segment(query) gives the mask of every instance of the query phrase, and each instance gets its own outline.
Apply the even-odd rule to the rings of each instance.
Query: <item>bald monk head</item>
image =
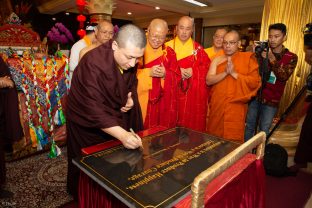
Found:
[[[98,43],[102,44],[113,38],[114,32],[114,28],[111,22],[110,22],[106,20],[101,20],[95,28],[94,33],[95,31],[95,37],[97,42],[98,40]]]
[[[222,49],[223,47],[223,39],[226,33],[227,33],[227,29],[225,28],[218,28],[215,32],[213,36],[213,45],[215,49]]]
[[[115,35],[114,40],[112,44],[112,48],[114,52],[114,58],[117,64],[121,69],[126,70],[130,68],[135,66],[135,65],[138,61],[139,58],[143,56],[146,44],[146,38],[145,33],[143,30],[136,26],[132,24],[128,24],[121,27],[117,34]]]
[[[153,19],[150,24],[148,28],[148,33],[147,40],[153,49],[157,49],[162,46],[166,39],[166,36],[168,32],[168,27],[167,22],[161,19]]]
[[[194,20],[194,19],[188,16],[184,16],[180,18],[176,27],[176,30],[177,36],[182,43],[185,43],[191,36],[193,32]]]
[[[223,49],[226,56],[231,56],[238,51],[239,48],[241,44],[240,37],[239,33],[235,30],[230,30],[230,31],[226,33],[223,39]]]

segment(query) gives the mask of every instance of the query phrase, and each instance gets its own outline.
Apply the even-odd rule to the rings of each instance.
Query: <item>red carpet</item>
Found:
[[[268,176],[266,178],[266,208],[303,208],[305,204],[310,196],[312,191],[312,175],[304,172],[298,172],[297,177],[286,177],[280,178]]]

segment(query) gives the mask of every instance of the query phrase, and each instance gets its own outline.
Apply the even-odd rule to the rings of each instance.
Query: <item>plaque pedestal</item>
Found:
[[[153,134],[143,138],[144,151],[134,150],[128,150],[114,142],[94,146],[83,151],[86,155],[72,161],[82,170],[79,185],[79,199],[80,207],[178,207],[191,207],[191,186],[195,177],[199,174],[223,160],[224,157],[240,148],[238,144],[198,132],[182,128],[175,128]],[[265,175],[262,161],[255,155],[247,153],[210,182],[208,186],[204,186],[204,201],[205,207],[238,207],[243,204],[247,207],[264,207],[264,184]],[[99,151],[100,146],[104,146],[105,150]],[[98,152],[92,153],[92,149]]]

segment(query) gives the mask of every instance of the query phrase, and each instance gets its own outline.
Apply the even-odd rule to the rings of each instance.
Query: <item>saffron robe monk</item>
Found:
[[[165,44],[171,47],[176,52],[178,63],[181,73],[181,80],[179,81],[178,92],[178,126],[188,127],[189,128],[200,131],[205,131],[206,125],[206,119],[208,104],[208,99],[209,89],[205,82],[205,78],[210,64],[210,60],[201,45],[192,40],[191,36],[193,31],[194,20],[187,16],[181,17],[176,28],[177,30],[177,37]]]
[[[223,40],[224,36],[227,32],[227,29],[223,28],[218,28],[215,32],[213,36],[213,43],[212,47],[206,48],[205,51],[210,59],[211,61],[216,57],[223,55],[224,55],[223,46]]]
[[[238,49],[241,43],[238,32],[234,30],[232,30],[225,35],[223,45],[225,56],[219,56],[212,61],[206,80],[208,85],[212,85],[212,88],[210,104],[210,114],[207,126],[208,133],[217,136],[243,143],[244,141],[244,130],[246,113],[247,113],[248,102],[252,97],[256,95],[257,91],[261,84],[258,72],[258,65],[253,53],[249,52],[239,52]]]
[[[177,92],[178,80],[180,76],[175,53],[172,48],[163,45],[168,31],[167,23],[161,19],[153,19],[148,27],[147,44],[143,60],[143,67],[137,71],[138,83],[138,89],[139,101],[141,106],[144,123],[144,130],[158,125],[170,128],[176,126],[178,117],[177,114]]]
[[[115,36],[113,41],[111,40],[92,50],[85,54],[74,72],[73,76],[71,89],[68,97],[67,110],[67,138],[68,160],[68,169],[67,184],[68,192],[73,195],[76,200],[78,197],[77,193],[78,187],[79,169],[72,164],[72,159],[81,155],[81,148],[87,147],[113,139],[119,139],[126,148],[133,149],[137,148],[142,145],[141,139],[129,131],[130,127],[137,131],[142,130],[142,119],[136,91],[137,87],[136,68],[134,67],[137,63],[138,58],[143,56],[146,43],[145,32],[136,26],[130,24],[121,27],[119,31]]]

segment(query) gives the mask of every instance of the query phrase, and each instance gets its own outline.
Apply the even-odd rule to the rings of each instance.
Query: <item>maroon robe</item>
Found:
[[[312,115],[312,103],[310,103],[308,108],[306,116],[303,123],[300,135],[299,140],[294,158],[295,163],[300,164],[307,164],[308,162],[312,162]]]
[[[12,88],[0,88],[0,185],[4,184],[5,178],[5,172],[4,149],[4,145],[11,145],[23,137],[23,130],[21,125],[19,116],[18,97],[16,87]],[[4,77],[7,76],[11,77],[8,67],[0,56],[0,77]]]
[[[87,53],[81,60],[74,72],[70,92],[68,97],[67,110],[67,125],[68,171],[67,184],[68,192],[76,198],[78,189],[79,169],[72,164],[72,159],[81,155],[81,148],[101,143],[114,138],[101,130],[103,128],[108,128],[116,126],[120,126],[125,129],[133,128],[136,131],[142,130],[143,128],[141,111],[138,100],[136,88],[137,88],[136,68],[125,70],[122,75],[115,62],[113,55],[113,51],[111,47],[113,41],[109,41]],[[134,104],[132,109],[126,113],[121,112],[121,108],[126,105],[127,99],[127,94],[131,91]]]

